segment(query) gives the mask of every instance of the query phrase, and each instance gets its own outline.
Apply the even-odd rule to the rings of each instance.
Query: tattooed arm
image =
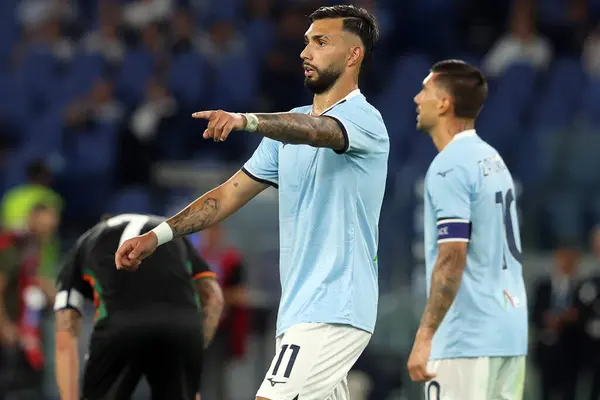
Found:
[[[200,298],[202,308],[204,337],[204,346],[207,347],[212,340],[218,327],[224,306],[224,300],[223,293],[219,284],[214,277],[205,277],[197,280],[196,283],[196,291]]]
[[[467,250],[467,243],[463,242],[448,242],[439,244],[439,253],[432,273],[430,293],[426,307],[419,328],[419,334],[423,335],[427,338],[432,338],[440,325],[457,294],[461,283],[463,272],[466,266]]]
[[[62,400],[75,400],[79,398],[79,367],[78,340],[81,329],[81,316],[79,312],[73,309],[63,309],[56,312],[55,331],[56,329],[55,354],[56,379]]]
[[[275,113],[273,114],[255,114],[258,118],[258,123],[257,132],[266,137],[282,142],[292,144],[306,144],[316,147],[321,147],[330,148],[334,150],[343,150],[346,145],[346,140],[344,132],[340,125],[335,119],[325,116],[312,116],[304,114],[294,113]]]
[[[238,171],[235,175],[222,185],[210,191],[194,201],[179,213],[167,220],[168,225],[172,228],[174,238],[193,233],[207,228],[216,224],[234,213],[249,201],[269,186],[265,183],[261,183],[251,178],[242,171]]]

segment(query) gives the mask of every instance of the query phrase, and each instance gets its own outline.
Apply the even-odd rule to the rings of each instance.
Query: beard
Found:
[[[429,135],[430,132],[432,128],[432,125],[427,123],[421,116],[417,121],[416,125],[416,129],[422,133],[425,134]]]
[[[330,67],[330,68],[321,71],[313,67],[313,70],[317,73],[317,78],[305,77],[304,84],[313,94],[321,94],[327,92],[336,82],[342,74],[342,70],[336,70]]]

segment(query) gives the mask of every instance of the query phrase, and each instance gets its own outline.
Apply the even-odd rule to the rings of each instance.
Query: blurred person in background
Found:
[[[42,377],[44,366],[42,322],[43,313],[47,305],[54,301],[55,294],[52,275],[45,274],[41,267],[42,244],[56,233],[59,222],[59,215],[55,207],[43,203],[39,203],[30,208],[26,228],[15,231],[5,230],[0,233],[0,337],[2,342],[0,350],[0,389],[3,394],[14,390],[31,389],[35,391],[41,390]]]
[[[297,7],[286,8],[278,20],[278,30],[274,45],[266,57],[266,65],[263,73],[261,85],[271,109],[275,106],[282,109],[291,109],[307,97],[301,82],[297,79],[297,75],[301,72],[301,68],[298,64],[297,58],[302,49],[302,43],[298,41],[298,37],[302,35],[306,28],[306,23],[302,10]]]
[[[175,98],[171,95],[163,82],[157,77],[153,77],[147,81],[145,97],[142,103],[138,105],[130,117],[126,127],[119,137],[120,142],[118,155],[119,171],[118,177],[121,184],[146,184],[150,179],[150,170],[153,163],[161,155],[157,139],[161,132],[174,132],[174,118],[178,110],[178,105]]]
[[[117,66],[121,64],[125,55],[126,48],[122,38],[121,25],[121,16],[119,4],[105,1],[101,1],[98,6],[99,15],[98,18],[98,27],[94,30],[87,31],[82,38],[82,43],[84,51],[88,54],[97,54],[101,55],[106,63],[111,66]]]
[[[554,271],[548,276],[542,277],[535,285],[532,296],[533,300],[531,318],[535,334],[534,355],[534,360],[540,371],[541,400],[562,399],[566,400],[575,398],[577,380],[581,371],[581,356],[583,351],[579,321],[580,315],[575,305],[576,289],[578,285],[577,277],[581,256],[580,250],[573,246],[561,246],[554,252]]]
[[[230,361],[242,358],[246,354],[248,340],[250,332],[250,320],[248,298],[248,290],[246,284],[246,268],[241,255],[237,249],[226,244],[222,224],[217,224],[202,232],[201,242],[199,248],[200,253],[215,273],[223,290],[225,305],[223,317],[214,340],[206,351],[204,381],[202,393],[205,399],[224,400],[229,399],[227,392],[227,367]]]
[[[32,161],[27,167],[26,174],[26,182],[8,190],[3,197],[0,204],[1,210],[0,226],[10,231],[16,231],[27,230],[30,222],[30,213],[35,205],[42,204],[52,207],[60,214],[63,207],[63,200],[59,194],[52,189],[54,178],[53,173],[45,162],[40,159]],[[59,259],[60,245],[56,232],[52,232],[52,234],[42,237],[41,266],[46,276],[54,276],[56,265]]]
[[[15,230],[27,229],[30,213],[33,206],[40,203],[50,205],[60,211],[63,204],[61,197],[52,189],[53,179],[53,175],[46,163],[42,160],[34,160],[27,166],[26,177],[26,182],[13,188],[6,192],[1,201],[1,218],[0,225],[6,229]]]
[[[198,395],[202,368],[203,349],[211,342],[220,319],[223,305],[223,294],[214,274],[186,238],[173,241],[150,257],[142,270],[136,275],[116,270],[114,264],[114,252],[120,243],[137,234],[148,231],[162,222],[161,218],[136,214],[122,214],[106,219],[83,234],[68,254],[58,278],[58,291],[54,308],[56,315],[56,380],[63,400],[75,400],[81,397],[89,400],[129,398],[144,375],[152,391],[152,399],[165,400],[192,400]],[[79,367],[78,340],[80,335],[85,299],[93,300],[96,309],[95,322],[85,367],[82,390],[79,389]]]
[[[76,135],[93,134],[99,123],[112,123],[119,124],[123,115],[123,111],[121,105],[114,99],[114,84],[110,78],[105,76],[97,79],[90,91],[79,98],[73,100],[65,110],[64,121],[64,128],[67,135],[72,134]]]
[[[520,63],[526,63],[531,65],[536,69],[541,70],[545,70],[549,65],[552,60],[552,45],[548,40],[537,32],[535,17],[534,0],[514,1],[509,32],[501,37],[489,51],[484,60],[485,70],[490,77],[500,76],[506,69],[513,64]]]
[[[579,345],[582,355],[583,366],[587,372],[591,373],[592,385],[589,400],[596,400],[600,399],[600,289],[600,226],[596,226],[592,232],[592,250],[596,260],[596,265],[592,272],[581,279],[581,283],[577,289],[575,299],[575,306],[577,310],[579,318],[579,324],[583,340]]]

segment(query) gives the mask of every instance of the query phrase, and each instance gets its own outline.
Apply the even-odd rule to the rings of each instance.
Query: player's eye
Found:
[[[326,42],[322,40],[319,40],[318,43],[319,46],[322,47],[326,45]]]

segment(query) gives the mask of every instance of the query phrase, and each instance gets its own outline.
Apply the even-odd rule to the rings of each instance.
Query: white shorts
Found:
[[[425,384],[425,400],[522,400],[525,380],[525,356],[518,357],[488,357],[435,360],[428,362],[428,371],[436,373],[436,377]]]
[[[276,354],[266,375],[258,391],[257,396],[272,400],[294,400],[299,398],[303,400],[345,400],[349,399],[346,376],[370,341],[371,334],[353,327],[345,325],[334,325],[322,323],[304,323],[295,325],[276,340]]]

